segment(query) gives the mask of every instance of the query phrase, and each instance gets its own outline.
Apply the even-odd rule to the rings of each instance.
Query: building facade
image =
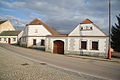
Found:
[[[25,29],[24,30],[23,34],[21,38],[20,43],[21,46],[32,47],[43,48],[48,52],[60,54],[76,54],[83,55],[100,56],[107,56],[108,46],[108,36],[103,32],[101,30],[98,26],[91,21],[92,20],[87,19],[82,22],[77,26],[76,26],[74,30],[68,34],[61,34],[57,32],[52,28],[46,24],[41,21],[37,19],[34,19],[33,21],[26,25]]]
[[[6,43],[13,44],[17,44],[19,40],[22,35],[22,32],[20,31],[16,31],[12,24],[7,20],[1,20],[0,23],[0,43]]]
[[[66,35],[52,36],[48,36],[46,39],[46,51],[48,51],[52,53],[67,54],[75,54],[84,55],[99,56],[107,56],[108,48],[108,36],[97,27],[98,26],[93,23],[93,22],[88,19],[86,19],[86,20],[82,22],[76,27],[75,28],[73,31]]]
[[[0,34],[0,43],[6,43],[13,44],[17,44],[18,43],[20,38],[22,35],[22,31],[2,31]]]
[[[47,35],[58,35],[58,32],[57,32],[52,28],[46,24],[41,21],[37,19],[34,19],[34,20],[27,24],[25,28],[22,36],[20,42],[21,40],[20,44],[21,46],[30,47],[41,48],[45,48],[45,40]]]

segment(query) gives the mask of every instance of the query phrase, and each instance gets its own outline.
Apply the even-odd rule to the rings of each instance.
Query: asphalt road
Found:
[[[85,74],[94,76],[107,79],[108,80],[120,80],[120,63],[113,62],[101,61],[94,60],[88,59],[76,58],[68,57],[64,55],[52,54],[38,50],[31,49],[25,48],[20,47],[7,44],[0,44],[0,48],[1,47],[9,51],[28,59],[39,62],[40,61],[41,63],[41,61],[47,64],[49,64],[53,66],[58,67],[62,69],[79,73],[83,73]],[[11,55],[13,55],[12,53]]]

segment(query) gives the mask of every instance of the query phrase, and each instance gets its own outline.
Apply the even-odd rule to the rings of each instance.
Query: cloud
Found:
[[[5,1],[1,1],[2,4],[14,9],[14,8],[21,9],[27,9],[32,11],[28,14],[26,15],[32,19],[36,17],[37,17],[43,20],[50,25],[62,32],[67,32],[71,31],[74,27],[75,26],[85,19],[88,18],[92,20],[99,26],[104,29],[108,27],[108,0],[70,0],[72,1],[68,0],[19,0],[21,1],[16,0],[12,2]],[[113,23],[116,21],[114,16],[118,14],[120,10],[119,6],[120,2],[119,0],[112,0],[112,15]],[[64,31],[62,30],[65,29]]]
[[[18,18],[8,15],[0,15],[0,19],[4,20],[8,20],[14,25],[12,26],[19,27],[24,27],[27,22],[28,24],[28,21],[23,19]]]
[[[0,10],[5,11],[15,11],[13,9],[1,8],[0,9]]]

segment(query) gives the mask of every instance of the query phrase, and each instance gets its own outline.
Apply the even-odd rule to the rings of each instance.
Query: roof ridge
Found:
[[[85,24],[94,23],[89,19],[88,18],[86,19],[79,24]]]
[[[4,23],[5,22],[9,20],[0,20],[0,24]]]

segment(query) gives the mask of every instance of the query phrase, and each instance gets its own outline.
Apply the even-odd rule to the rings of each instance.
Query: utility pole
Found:
[[[109,0],[109,9],[108,14],[109,12],[108,16],[109,14],[109,41],[108,48],[108,52],[107,59],[111,59],[111,0]]]

